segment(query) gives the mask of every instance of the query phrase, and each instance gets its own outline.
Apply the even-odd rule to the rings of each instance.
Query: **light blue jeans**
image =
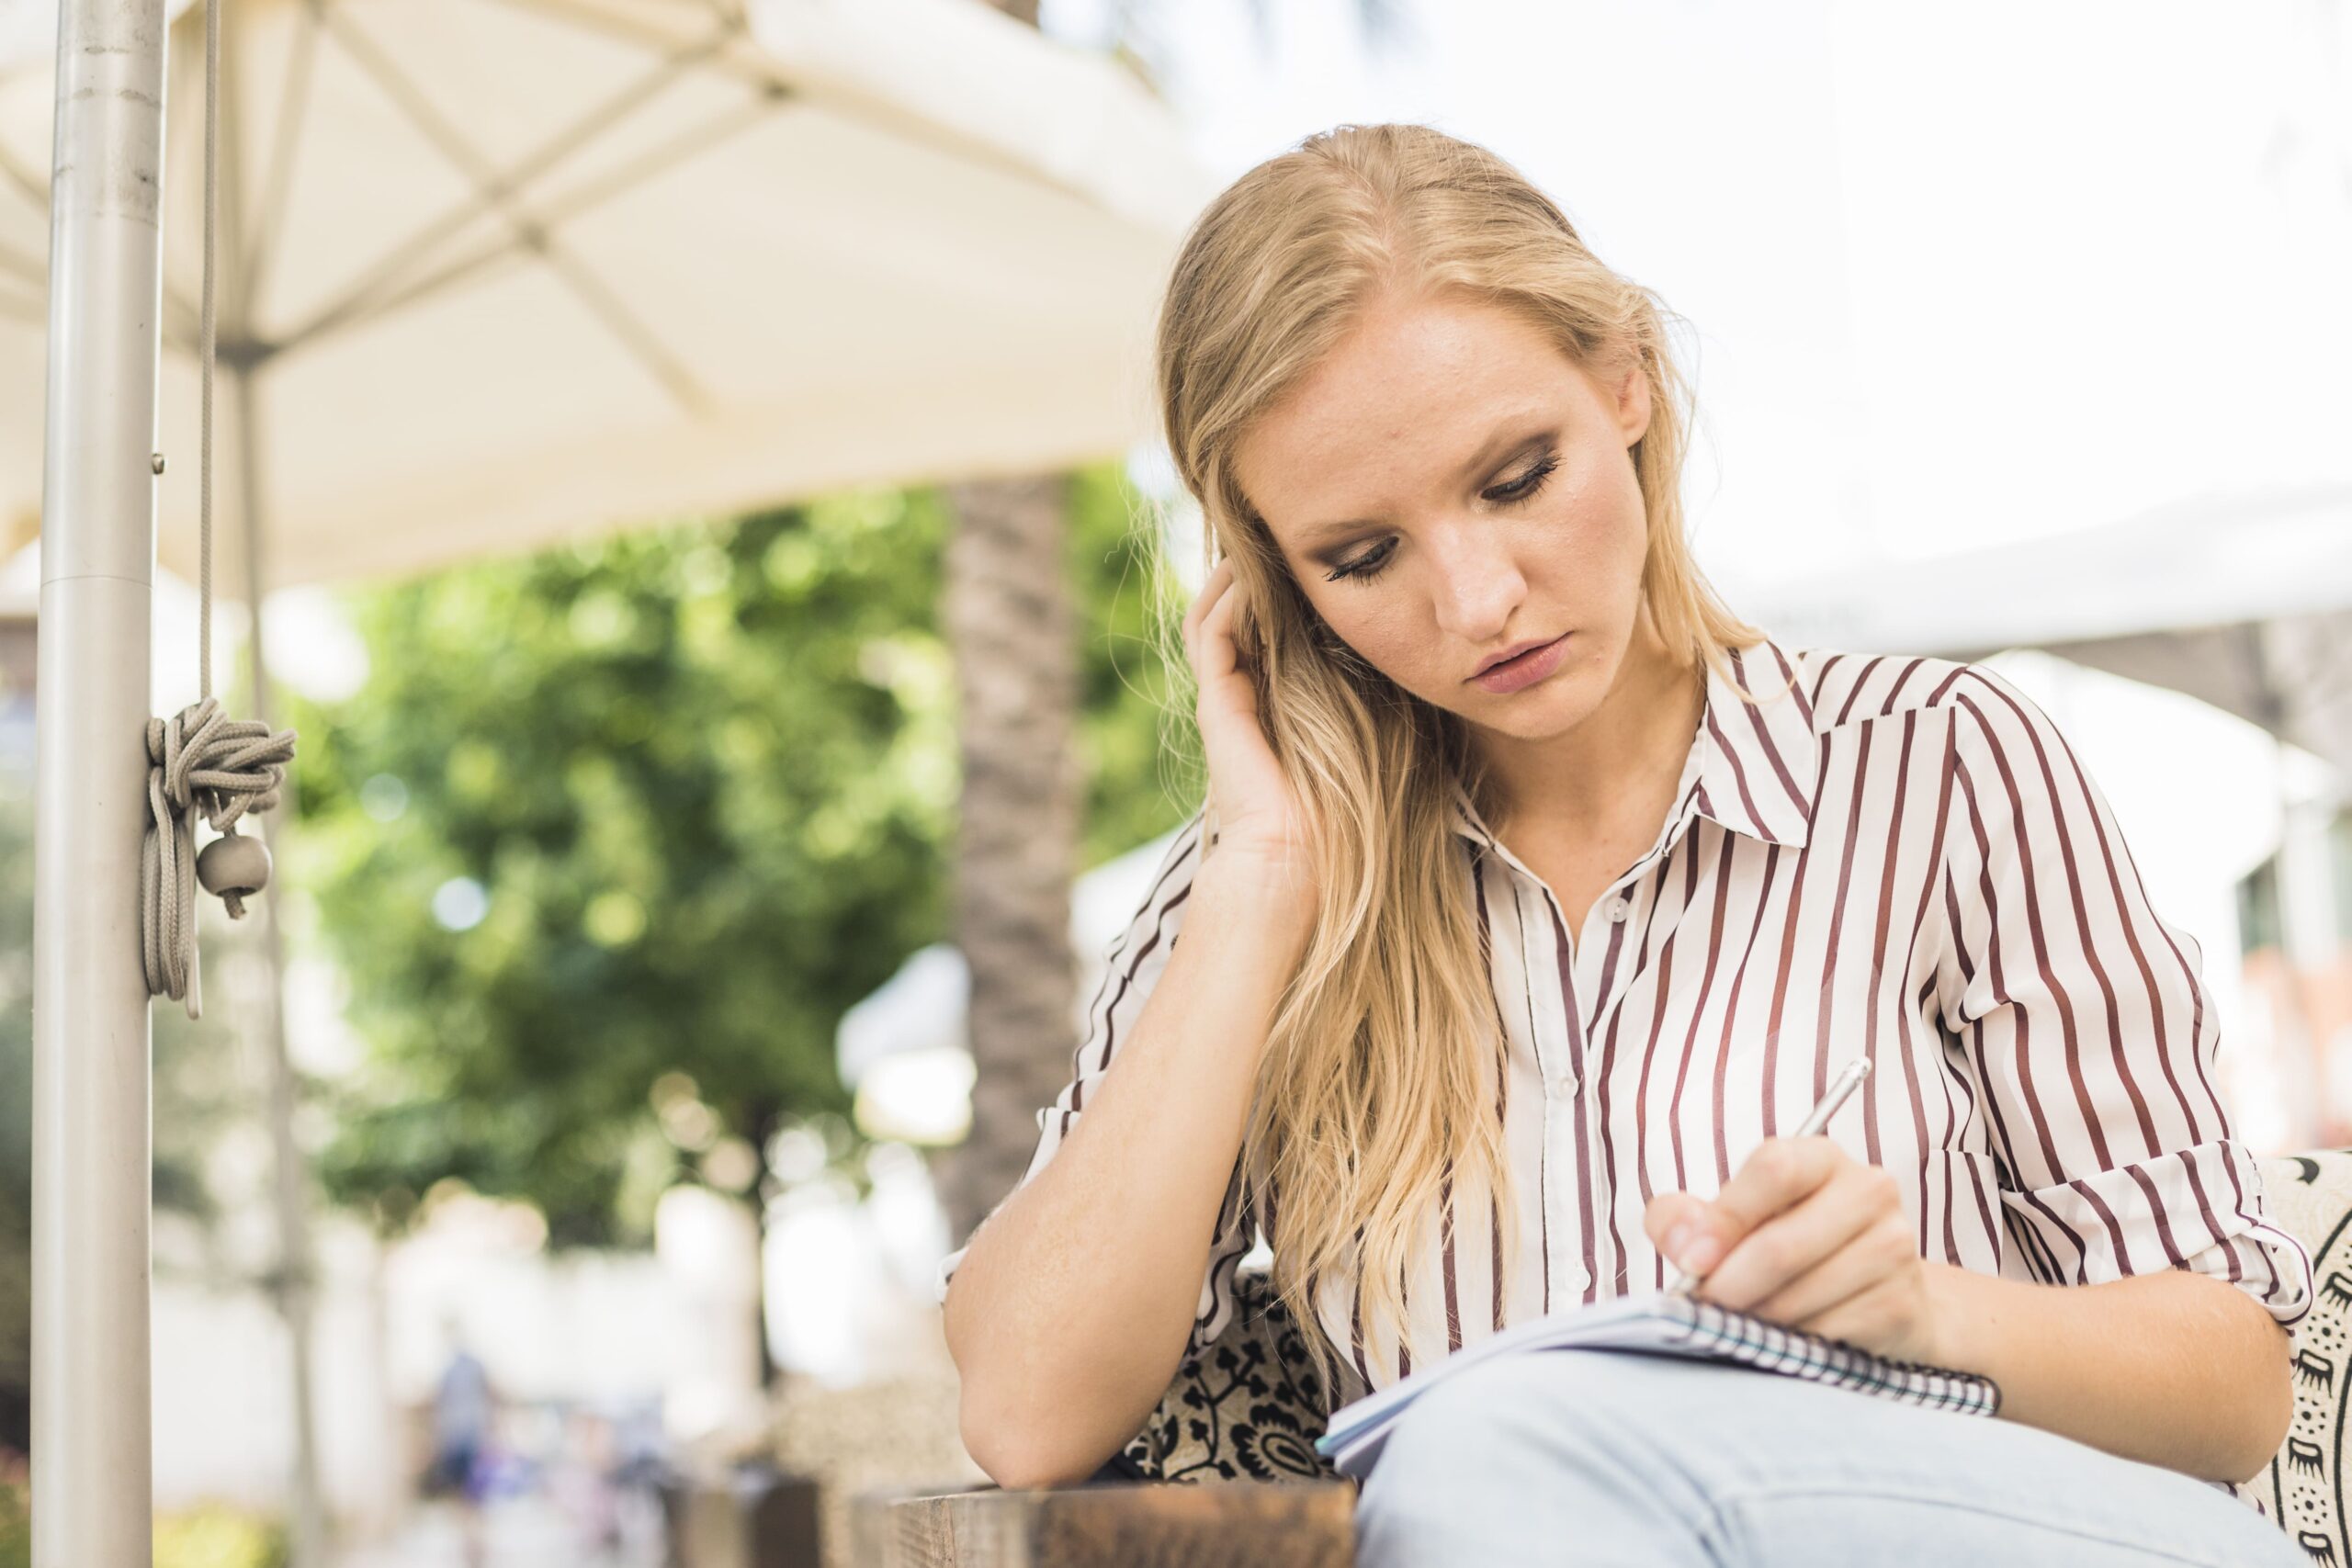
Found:
[[[2277,1526],[2213,1485],[2008,1420],[1953,1415],[1739,1368],[1627,1354],[1555,1353],[1503,1358],[1469,1368],[1422,1394],[1398,1421],[1357,1499],[1358,1568],[1656,1565],[1758,1568],[1976,1565],[2086,1568],[2189,1563],[2222,1568],[2309,1568],[2308,1560]]]

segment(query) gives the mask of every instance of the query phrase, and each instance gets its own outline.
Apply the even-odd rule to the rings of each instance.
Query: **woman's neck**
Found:
[[[1533,742],[1482,736],[1482,753],[1501,808],[1495,830],[1518,841],[1586,839],[1625,828],[1628,815],[1663,820],[1704,709],[1704,667],[1681,663],[1666,648],[1645,611],[1640,617],[1616,678],[1596,710],[1568,732]]]

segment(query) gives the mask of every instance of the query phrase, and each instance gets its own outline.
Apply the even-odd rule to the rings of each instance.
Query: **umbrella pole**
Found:
[[[32,1562],[39,1568],[144,1568],[152,1554],[149,1262],[151,1165],[149,996],[141,958],[140,866],[145,810],[155,497],[165,20],[163,0],[62,0],[58,28],[38,683],[35,856]]]

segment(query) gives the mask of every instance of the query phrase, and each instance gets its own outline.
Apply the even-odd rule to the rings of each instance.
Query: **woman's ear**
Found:
[[[1617,418],[1625,446],[1629,448],[1642,439],[1646,433],[1651,414],[1651,391],[1645,357],[1637,355],[1631,366],[1619,379],[1614,391]]]

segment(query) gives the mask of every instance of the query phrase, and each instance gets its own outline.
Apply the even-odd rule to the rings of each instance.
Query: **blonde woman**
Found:
[[[1237,1260],[1263,1230],[1278,1290],[1317,1337],[1336,1404],[1534,1316],[1698,1275],[1701,1296],[1892,1356],[1989,1373],[2005,1393],[1998,1418],[1970,1418],[1721,1367],[1589,1354],[1487,1362],[1412,1405],[1359,1495],[1361,1563],[2297,1562],[2247,1489],[2291,1414],[2286,1332],[2311,1303],[2309,1258],[2266,1217],[2258,1171],[2234,1136],[2212,1073],[2220,1032],[2192,942],[2155,916],[2106,802],[2043,713],[2000,676],[1971,665],[1784,648],[1735,618],[1687,552],[1678,491],[1688,412],[1657,301],[1595,259],[1557,207],[1493,154],[1422,127],[1342,127],[1252,169],[1208,208],[1185,243],[1165,299],[1157,363],[1169,446],[1206,517],[1214,567],[1182,626],[1209,788],[1121,942],[1026,1178],[940,1273],[968,1449],[1007,1487],[1084,1481],[1140,1427],[1185,1351],[1225,1326]],[[1788,1136],[1839,1067],[1860,1055],[1876,1068],[1822,1136]],[[2020,355],[2020,417],[2060,418],[2052,386]]]

